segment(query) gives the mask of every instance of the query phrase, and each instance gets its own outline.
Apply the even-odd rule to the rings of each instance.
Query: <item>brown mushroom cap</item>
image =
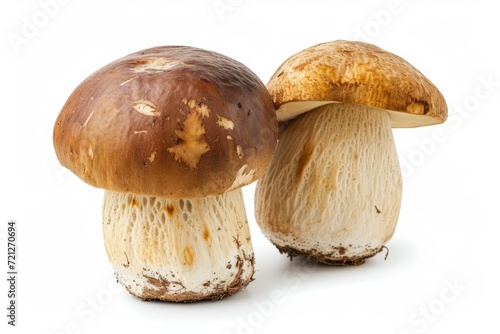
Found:
[[[361,42],[339,40],[316,45],[297,53],[285,61],[274,74],[267,85],[277,109],[278,122],[292,119],[303,113],[322,105],[335,102],[361,104],[383,109],[389,111],[392,127],[415,127],[443,123],[447,117],[447,107],[444,98],[437,88],[420,72],[405,60],[372,44]]]
[[[53,138],[56,153],[60,162],[87,183],[100,188],[126,193],[176,198],[196,198],[224,193],[252,182],[261,176],[269,164],[276,145],[277,125],[273,102],[265,86],[253,72],[239,62],[218,53],[186,46],[165,46],[148,49],[128,55],[105,66],[84,80],[73,92],[62,109],[55,123]]]

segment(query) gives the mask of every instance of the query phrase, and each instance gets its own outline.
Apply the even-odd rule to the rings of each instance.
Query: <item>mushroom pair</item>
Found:
[[[263,83],[244,65],[220,54],[196,48],[167,46],[154,48],[131,54],[107,65],[84,80],[73,92],[62,109],[55,123],[53,137],[56,154],[61,163],[90,185],[105,189],[102,223],[106,250],[119,282],[131,293],[145,300],[192,301],[203,299],[220,299],[238,292],[253,280],[254,256],[241,189],[261,176],[270,162],[277,143],[277,122],[272,100]]]
[[[119,282],[131,293],[146,300],[189,301],[224,298],[242,289],[254,278],[254,256],[240,187],[259,179],[255,196],[256,220],[263,232],[279,250],[291,256],[303,255],[328,264],[359,264],[379,252],[394,233],[401,203],[402,183],[391,127],[411,127],[442,123],[447,117],[446,102],[434,85],[406,61],[373,45],[359,42],[336,41],[311,47],[289,58],[276,72],[266,87],[247,67],[221,54],[190,47],[158,47],[131,54],[100,69],[85,80],[74,90],[61,111],[54,127],[54,146],[59,161],[88,184],[105,189],[102,223],[106,250]],[[278,126],[276,116],[283,130],[277,147]]]
[[[280,126],[280,140],[270,167],[257,184],[255,198],[256,220],[265,236],[283,253],[293,257],[299,255],[327,264],[338,265],[357,265],[381,251],[395,231],[402,197],[402,178],[391,128],[415,127],[443,123],[447,117],[447,106],[442,94],[424,75],[400,57],[367,43],[344,41],[335,41],[310,47],[290,57],[279,67],[267,85],[274,101]]]

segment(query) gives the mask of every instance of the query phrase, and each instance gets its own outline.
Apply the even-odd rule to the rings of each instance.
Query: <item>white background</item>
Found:
[[[498,265],[500,225],[498,144],[500,140],[500,76],[499,19],[492,1],[369,0],[357,1],[180,0],[176,1],[3,0],[0,9],[2,58],[0,128],[1,157],[0,230],[1,278],[6,274],[6,223],[10,218],[18,221],[18,327],[7,326],[7,280],[0,281],[1,332],[16,333],[279,333],[499,333],[500,325],[498,320],[500,295]],[[386,261],[382,253],[361,266],[343,268],[308,265],[282,256],[260,233],[253,216],[253,185],[247,186],[244,191],[256,257],[256,280],[240,293],[223,301],[186,304],[143,302],[116,287],[104,248],[100,222],[103,190],[90,187],[58,164],[52,145],[52,129],[57,114],[72,90],[87,76],[105,64],[132,52],[157,45],[190,45],[217,51],[246,64],[266,83],[284,59],[308,46],[336,39],[367,40],[408,60],[438,86],[448,101],[450,118],[444,125],[415,129],[398,129],[394,131],[404,175],[403,204],[396,233],[388,245],[390,253]]]

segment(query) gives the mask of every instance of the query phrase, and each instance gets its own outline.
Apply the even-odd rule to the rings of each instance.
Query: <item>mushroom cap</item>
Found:
[[[53,140],[59,162],[92,186],[124,193],[133,193],[148,196],[179,198],[197,198],[224,193],[252,182],[261,176],[270,162],[277,143],[277,123],[273,102],[265,86],[253,72],[239,62],[218,53],[186,46],[161,46],[140,51],[121,58],[103,67],[84,80],[72,93],[63,107],[54,125]]]
[[[278,121],[283,122],[294,118],[321,105],[338,102],[366,105],[387,110],[390,114],[392,127],[415,127],[443,123],[447,117],[447,106],[442,94],[422,73],[402,58],[369,43],[337,40],[313,46],[297,53],[286,60],[278,69],[267,84],[277,110]]]

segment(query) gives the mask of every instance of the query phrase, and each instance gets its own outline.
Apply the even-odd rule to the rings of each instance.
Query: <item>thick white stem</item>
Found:
[[[402,191],[402,179],[389,116],[384,110],[359,105],[334,103],[320,107],[295,119],[283,133],[270,167],[257,184],[255,203],[257,221],[262,231],[279,250],[292,256],[303,255],[329,264],[360,264],[368,257],[375,255],[393,235],[399,214]]]
[[[195,199],[174,199],[149,197],[105,191],[103,214],[103,228],[105,245],[108,256],[119,282],[132,294],[147,300],[154,299],[173,301],[194,301],[204,299],[219,299],[233,294],[242,289],[253,280],[254,268],[254,257],[241,189],[218,196]]]

